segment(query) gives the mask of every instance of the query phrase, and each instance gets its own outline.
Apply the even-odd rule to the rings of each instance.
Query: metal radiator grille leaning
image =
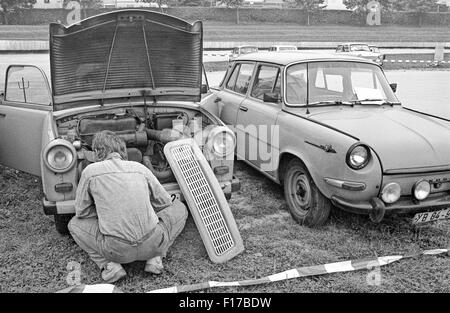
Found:
[[[207,161],[198,147],[192,139],[173,141],[167,144],[164,151],[177,180],[183,193],[211,260],[217,263],[225,262],[244,250],[240,235],[230,209],[220,186]]]

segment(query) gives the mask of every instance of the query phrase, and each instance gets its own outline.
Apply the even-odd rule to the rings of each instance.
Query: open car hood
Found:
[[[51,76],[54,110],[92,105],[94,101],[101,104],[115,101],[147,97],[149,103],[154,100],[201,101],[202,53],[202,23],[198,21],[192,24],[185,21],[168,15],[150,11],[133,9],[131,10],[121,10],[99,15],[89,18],[67,27],[54,23],[50,24],[50,54]]]

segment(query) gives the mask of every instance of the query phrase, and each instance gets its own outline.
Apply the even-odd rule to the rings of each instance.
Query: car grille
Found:
[[[167,158],[188,204],[190,210],[209,255],[212,261],[219,263],[230,259],[243,250],[242,240],[233,217],[230,209],[221,189],[219,184],[201,151],[192,139],[186,139],[173,142],[166,145],[165,152]]]

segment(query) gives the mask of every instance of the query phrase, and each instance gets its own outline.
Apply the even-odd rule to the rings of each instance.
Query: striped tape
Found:
[[[248,286],[257,285],[303,277],[317,276],[322,275],[341,272],[348,272],[362,270],[371,270],[377,267],[381,267],[403,259],[412,258],[424,255],[429,256],[447,253],[450,255],[450,249],[433,249],[405,255],[397,255],[338,262],[321,265],[310,266],[293,269],[288,270],[261,278],[248,280],[235,281],[229,282],[211,281],[194,284],[176,286],[149,291],[148,293],[176,293],[196,291],[204,289],[223,287]],[[61,293],[110,293],[123,292],[112,284],[105,284],[89,285],[82,284],[57,291]]]
[[[175,293],[195,291],[205,289],[221,287],[246,286],[257,285],[303,277],[317,276],[322,275],[341,272],[347,272],[368,269],[370,270],[376,267],[384,266],[398,261],[402,259],[411,258],[423,255],[436,255],[445,253],[449,253],[450,249],[434,249],[432,250],[427,250],[412,254],[387,256],[375,258],[371,258],[349,261],[345,261],[320,265],[303,267],[289,270],[261,278],[249,280],[245,280],[229,282],[210,281],[194,284],[176,286],[149,291],[148,293]]]

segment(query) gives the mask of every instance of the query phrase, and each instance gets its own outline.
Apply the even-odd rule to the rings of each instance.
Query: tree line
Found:
[[[427,12],[436,12],[439,7],[438,0],[378,0],[381,6],[382,11],[408,11],[417,13],[419,20],[419,25],[422,25],[422,15]],[[156,2],[160,8],[164,4],[171,6],[200,6],[204,7],[209,6],[223,6],[236,9],[236,20],[239,24],[239,8],[244,7],[244,0],[140,0],[143,2]],[[311,25],[311,15],[320,11],[326,8],[326,0],[292,0],[286,3],[288,8],[293,7],[303,9],[307,15],[307,25]],[[7,15],[18,9],[23,9],[32,8],[37,0],[0,0],[0,11],[4,24],[7,24]],[[374,0],[342,0],[347,9],[352,10],[354,14],[359,15],[362,19],[369,11],[367,5]],[[102,7],[102,0],[75,0],[80,2],[82,9],[94,8],[98,8]],[[66,3],[71,0],[63,0]]]

